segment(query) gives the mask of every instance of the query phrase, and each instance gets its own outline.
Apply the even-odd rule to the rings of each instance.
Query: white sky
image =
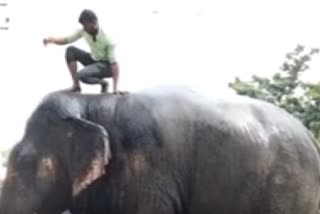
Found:
[[[271,75],[276,72],[283,61],[286,53],[292,51],[298,43],[310,47],[320,47],[320,0],[270,0],[266,1],[250,0],[225,0],[221,1],[205,0],[109,0],[102,1],[94,0],[43,1],[36,0],[6,0],[10,6],[6,8],[0,8],[0,19],[8,14],[10,18],[10,31],[0,31],[0,86],[2,122],[0,124],[1,135],[0,148],[7,148],[20,139],[27,118],[39,100],[45,94],[51,91],[71,86],[71,78],[67,70],[64,59],[65,46],[50,46],[45,48],[42,43],[43,36],[61,36],[71,33],[80,26],[77,21],[80,11],[84,8],[91,8],[97,12],[101,24],[118,45],[116,51],[121,70],[120,89],[130,91],[163,84],[187,85],[208,93],[230,93],[227,84],[236,76],[247,78],[252,74]],[[308,73],[309,78],[316,81],[320,78],[320,59],[318,55],[311,64],[311,69]],[[84,92],[99,92],[98,86],[84,86]],[[74,44],[89,50],[82,40]],[[158,11],[157,15],[152,11]]]

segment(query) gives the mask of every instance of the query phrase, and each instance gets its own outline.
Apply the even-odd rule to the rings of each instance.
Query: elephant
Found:
[[[126,95],[81,93],[62,91],[53,91],[44,95],[26,121],[24,131],[20,139],[11,150],[0,200],[0,214],[59,214],[67,210],[74,214],[232,214],[317,214],[320,197],[320,162],[317,141],[308,129],[295,117],[283,109],[268,102],[239,95],[225,96],[206,95],[192,90],[159,88],[127,93]]]

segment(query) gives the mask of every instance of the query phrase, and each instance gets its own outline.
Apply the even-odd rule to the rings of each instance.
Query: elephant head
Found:
[[[0,202],[0,213],[21,214],[58,214],[69,208],[73,197],[77,195],[91,183],[105,173],[106,166],[111,157],[109,145],[108,133],[103,127],[82,117],[85,113],[86,106],[72,95],[61,93],[55,93],[45,99],[35,110],[27,122],[22,140],[15,145],[10,154],[6,176],[3,186]]]

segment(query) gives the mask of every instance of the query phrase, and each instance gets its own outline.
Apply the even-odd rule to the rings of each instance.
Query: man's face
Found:
[[[95,34],[97,31],[97,22],[84,22],[83,25],[84,30],[90,34]]]

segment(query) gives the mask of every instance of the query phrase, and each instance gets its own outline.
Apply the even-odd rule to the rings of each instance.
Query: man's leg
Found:
[[[83,66],[89,65],[95,62],[89,53],[73,46],[71,46],[66,49],[66,53],[65,56],[68,68],[69,71],[73,81],[73,85],[71,89],[73,91],[80,91],[80,87],[79,78],[77,71],[77,62],[79,61]]]
[[[101,92],[107,92],[108,87],[108,83],[107,82],[103,80],[103,78],[108,77],[110,77],[110,66],[108,63],[102,62],[96,62],[96,63],[89,65],[85,67],[81,70],[79,72],[79,79],[83,82],[89,84],[100,84],[101,86]]]
[[[113,63],[115,64],[112,64],[111,69],[111,74],[113,81],[113,90],[115,93],[119,93],[117,92],[118,90],[116,89],[118,89],[119,73],[119,68],[117,63]]]

